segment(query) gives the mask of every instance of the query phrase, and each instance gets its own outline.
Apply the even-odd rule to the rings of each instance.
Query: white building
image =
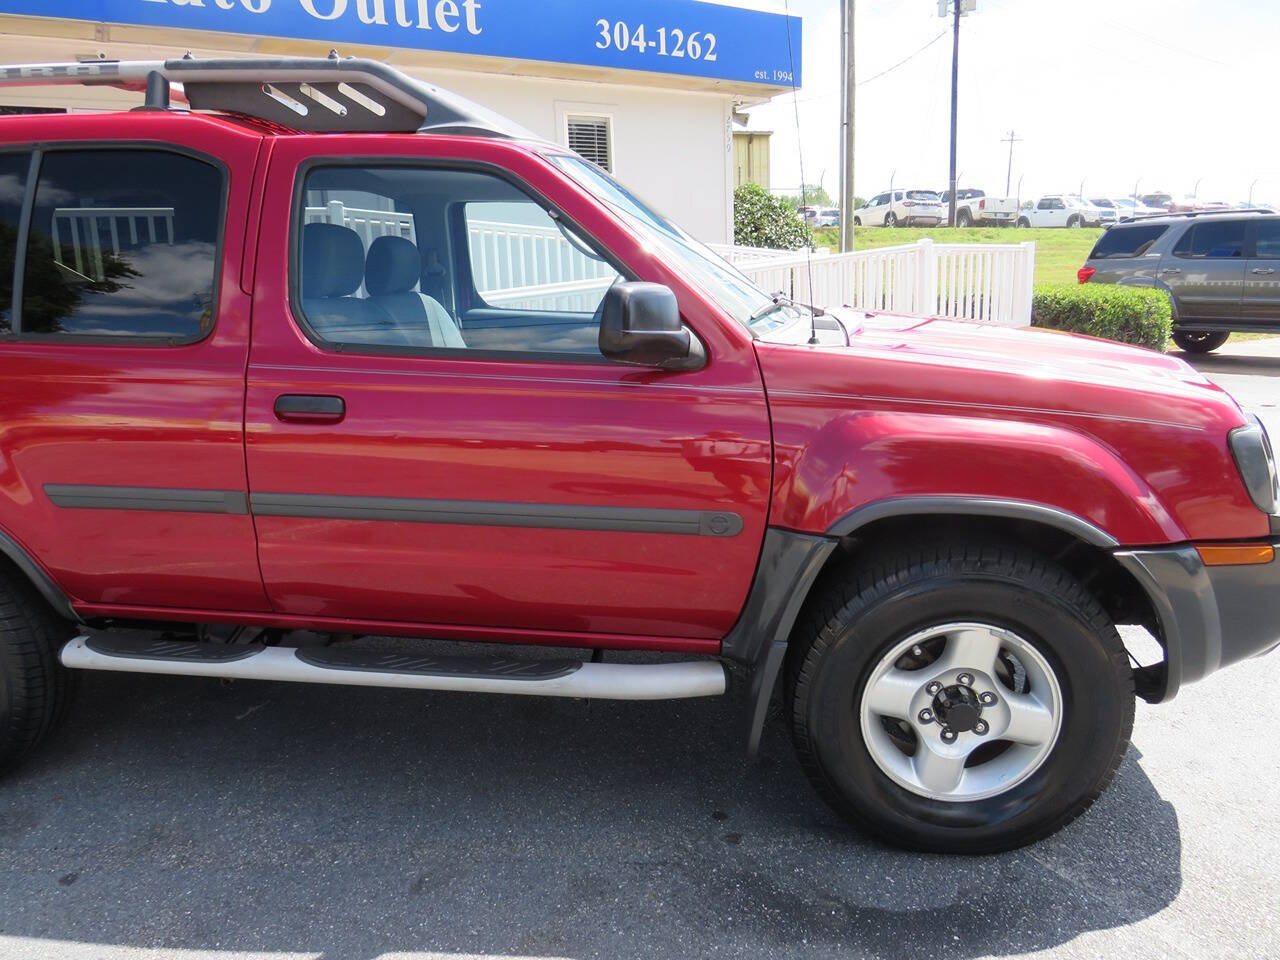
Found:
[[[163,59],[183,56],[325,55],[334,47],[343,55],[372,57],[456,91],[505,114],[544,137],[570,146],[596,161],[703,240],[728,243],[732,235],[733,117],[739,108],[766,100],[800,82],[800,20],[784,16],[782,0],[4,0],[0,21],[0,64],[99,59]],[[6,88],[0,108],[89,110],[136,105],[136,96],[105,87]]]

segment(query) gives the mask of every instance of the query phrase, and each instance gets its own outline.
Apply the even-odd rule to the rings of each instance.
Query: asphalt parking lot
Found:
[[[611,958],[768,957],[1272,957],[1280,955],[1280,744],[1280,654],[1230,668],[1158,709],[1139,704],[1132,749],[1109,793],[1083,818],[1053,838],[1013,854],[969,859],[904,854],[848,829],[814,797],[795,763],[781,723],[770,725],[759,762],[745,761],[731,701],[613,704],[336,688],[90,675],[68,726],[36,760],[0,784],[0,956],[6,960],[254,958],[590,957]],[[1202,361],[1203,368],[1280,431],[1280,357],[1229,353]]]

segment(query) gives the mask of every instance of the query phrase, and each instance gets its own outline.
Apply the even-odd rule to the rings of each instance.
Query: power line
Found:
[[[905,58],[886,69],[868,78],[858,81],[857,85],[861,86],[880,78],[897,69],[924,52],[935,43],[947,35],[949,31],[943,31],[936,36],[923,46]]]

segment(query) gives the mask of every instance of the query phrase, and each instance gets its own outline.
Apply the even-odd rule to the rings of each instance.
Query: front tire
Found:
[[[1225,344],[1229,337],[1229,332],[1209,332],[1175,331],[1172,335],[1172,339],[1179,348],[1188,353],[1203,354],[1213,351]]]
[[[0,775],[22,761],[61,723],[70,705],[74,688],[74,676],[58,660],[58,649],[74,633],[69,623],[57,616],[26,581],[0,574]]]
[[[1133,677],[1123,645],[1099,602],[1066,570],[1019,546],[936,541],[859,560],[829,577],[794,634],[788,661],[788,712],[799,760],[823,798],[855,825],[905,848],[942,853],[990,853],[1020,847],[1055,832],[1086,810],[1111,781],[1127,748],[1134,712]]]
[[[862,226],[862,222],[860,217],[855,216],[853,220],[853,224],[857,227]]]
[[[1074,215],[1067,221],[1067,228],[1078,229],[1083,227],[1083,221],[1081,217]]]

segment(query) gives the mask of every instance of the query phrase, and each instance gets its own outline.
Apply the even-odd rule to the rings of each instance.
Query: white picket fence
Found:
[[[924,238],[913,244],[836,254],[821,250],[811,253],[722,246],[713,248],[767,292],[781,292],[797,300],[825,307],[846,306],[864,310],[959,318],[1010,326],[1030,325],[1035,253],[1033,242],[1013,244],[940,244]]]

